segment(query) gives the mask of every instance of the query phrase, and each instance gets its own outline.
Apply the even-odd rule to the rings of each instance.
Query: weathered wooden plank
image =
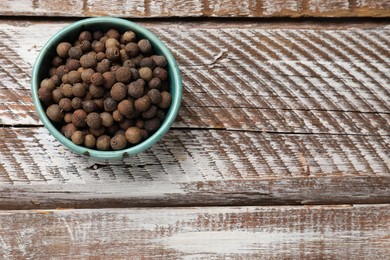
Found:
[[[96,257],[113,259],[124,258],[154,259],[159,258],[214,258],[219,258],[304,259],[387,259],[390,242],[390,205],[359,205],[284,207],[250,207],[172,208],[68,210],[22,211],[0,211],[0,257],[5,259],[26,258],[40,259],[45,258],[92,258]]]
[[[179,127],[240,129],[271,132],[365,134],[375,134],[386,135],[390,134],[390,93],[388,87],[390,83],[390,60],[389,53],[390,39],[382,36],[389,34],[390,26],[377,25],[362,29],[350,28],[328,30],[326,26],[321,29],[285,29],[269,27],[258,29],[259,24],[251,23],[241,28],[214,28],[220,25],[210,24],[199,30],[188,24],[173,27],[166,25],[158,25],[148,24],[151,29],[166,42],[178,60],[183,76],[184,91],[182,107],[175,127]],[[3,37],[0,43],[0,51],[8,55],[0,54],[0,73],[3,79],[0,83],[0,97],[4,102],[1,108],[0,120],[2,124],[14,125],[21,124],[39,125],[29,92],[29,77],[34,60],[40,48],[49,37],[66,24],[62,23],[49,23],[15,24],[11,22],[3,22],[0,33]]]
[[[111,1],[109,5],[106,1],[98,0],[85,0],[81,1],[69,0],[62,1],[54,6],[51,1],[45,0],[23,0],[19,1],[3,0],[0,4],[0,15],[17,16],[64,16],[77,17],[100,16],[134,17],[138,17],[142,18],[147,17],[390,17],[390,1],[370,0],[359,1],[353,0],[347,0],[327,1],[313,0],[309,1],[303,0],[278,0],[274,1],[266,0],[247,0],[243,1],[231,0],[192,0],[188,1],[180,0],[169,1],[157,0],[144,1],[126,0],[128,1],[120,0]]]
[[[390,136],[265,134],[256,132],[205,130],[172,130],[148,151],[122,161],[98,161],[76,155],[66,149],[42,128],[7,128],[0,129],[0,208],[6,209],[68,207],[154,206],[171,205],[236,205],[350,203],[388,203],[390,199]]]

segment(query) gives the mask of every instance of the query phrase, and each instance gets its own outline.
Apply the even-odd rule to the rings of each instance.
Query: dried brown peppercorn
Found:
[[[59,107],[64,111],[68,112],[72,110],[73,109],[72,107],[71,100],[68,98],[62,98],[59,102]]]
[[[157,107],[155,106],[150,106],[150,108],[146,111],[142,113],[143,118],[148,119],[155,117],[157,111]]]
[[[131,118],[133,115],[134,110],[134,106],[133,104],[130,100],[126,99],[124,100],[122,100],[118,105],[118,109],[121,114],[128,118]]]
[[[68,52],[68,56],[73,59],[80,59],[80,58],[83,54],[83,52],[80,47],[76,46],[75,47],[71,47]]]
[[[99,63],[100,62],[106,58],[106,56],[104,52],[98,52],[96,55],[97,62]]]
[[[104,110],[108,112],[110,112],[114,111],[117,107],[117,102],[113,99],[110,97],[109,97],[104,100]]]
[[[89,53],[81,56],[80,61],[81,66],[86,69],[96,67],[97,64],[96,55],[97,54]]]
[[[110,145],[113,150],[119,150],[124,149],[127,145],[127,140],[125,136],[123,135],[115,135],[110,141]]]
[[[103,79],[103,86],[106,88],[111,88],[116,82],[116,78],[114,73],[109,71],[102,73]]]
[[[56,51],[59,57],[63,58],[67,57],[69,49],[73,46],[70,43],[66,42],[62,42],[58,44],[56,48]]]
[[[72,86],[73,85],[67,84],[62,84],[60,88],[61,89],[61,93],[62,93],[64,97],[72,98],[73,97]]]
[[[104,88],[99,86],[96,86],[92,84],[89,87],[89,92],[92,96],[94,98],[99,98],[103,97],[104,93]]]
[[[108,38],[105,43],[105,46],[106,50],[108,48],[115,48],[119,49],[120,48],[120,44],[118,40],[114,38]]]
[[[81,131],[76,131],[72,134],[71,138],[72,142],[76,144],[76,145],[80,145],[84,143],[84,137],[85,139],[83,132]]]
[[[98,137],[96,141],[96,148],[99,150],[109,150],[110,148],[110,142],[111,138],[107,135],[102,135]]]
[[[52,97],[52,92],[49,88],[45,87],[40,87],[38,90],[38,95],[39,99],[43,102],[48,102],[52,100],[53,96]]]
[[[65,137],[70,138],[71,138],[71,137],[76,130],[77,132],[77,128],[73,123],[69,123],[67,124],[61,128],[61,132]]]
[[[170,93],[166,91],[162,91],[161,94],[161,101],[158,106],[160,107],[158,108],[165,109],[169,108],[172,100],[172,98]]]
[[[88,134],[85,136],[84,145],[85,147],[90,148],[94,148],[96,144],[96,140],[95,136],[92,135],[92,134]]]
[[[82,97],[86,94],[86,88],[85,84],[81,83],[76,83],[72,88],[72,92],[73,96],[81,98]]]
[[[154,118],[145,120],[144,127],[144,129],[150,133],[157,131],[161,125],[159,118],[155,117]]]
[[[139,67],[141,60],[145,57],[141,54],[139,54],[135,57],[131,58],[131,61],[136,65],[134,66]]]
[[[94,31],[92,35],[93,35],[93,39],[96,40],[98,40],[104,36],[104,33],[101,31]]]
[[[64,97],[62,93],[60,88],[57,88],[53,90],[52,93],[52,99],[54,103],[58,103],[60,99],[62,99]]]
[[[82,31],[79,36],[78,39],[81,42],[85,40],[88,41],[92,41],[92,33],[89,31]]]
[[[94,85],[99,86],[103,84],[103,77],[101,73],[98,72],[94,73],[91,77],[91,83]]]
[[[112,114],[114,121],[119,122],[123,121],[125,118],[120,112],[117,108],[116,110],[114,110]]]
[[[125,59],[127,60],[124,60],[122,65],[125,67],[129,67],[131,72],[133,71],[131,69],[135,67],[135,64],[129,59]],[[136,70],[137,72],[139,71],[137,70]]]
[[[93,112],[88,114],[86,119],[87,125],[91,128],[97,128],[101,127],[101,119],[99,113],[95,112]]]
[[[129,67],[119,67],[115,72],[115,76],[117,81],[119,82],[126,83],[124,84],[130,83],[131,79],[131,71]]]
[[[154,61],[151,57],[146,57],[142,59],[140,63],[140,67],[148,67],[153,70],[156,66],[155,62]]]
[[[105,48],[105,44],[99,41],[96,40],[92,42],[92,48],[95,52],[99,53],[100,52],[105,52],[106,46]]]
[[[52,79],[48,78],[46,78],[40,83],[40,87],[43,88],[45,88],[51,91],[53,91],[55,88],[55,83]]]
[[[116,38],[114,39],[119,40],[121,35],[117,29],[113,28],[109,29],[106,33],[106,35],[110,38]]]
[[[141,129],[144,127],[144,120],[142,119],[137,119],[135,125],[137,127]]]
[[[161,67],[165,67],[167,65],[167,61],[165,57],[161,55],[154,55],[152,56],[151,56],[154,61],[156,65],[156,66]]]
[[[168,77],[168,72],[164,69],[160,67],[156,67],[153,71],[153,76],[158,78],[162,81],[166,81]]]
[[[91,42],[87,40],[83,40],[85,41],[81,41],[80,46],[79,46],[83,53],[85,53],[91,50],[92,46]]]
[[[67,112],[69,113],[65,113],[64,118],[64,122],[67,123],[71,123],[72,121],[72,114],[74,113],[71,112]]]
[[[63,59],[61,57],[57,56],[55,56],[52,60],[52,65],[55,67],[57,67],[63,64]]]
[[[74,110],[81,109],[82,107],[82,99],[78,97],[74,97],[72,100],[72,107]]]
[[[59,86],[61,84],[61,80],[59,79],[57,75],[52,75],[50,79],[55,83],[55,86]]]
[[[111,62],[107,59],[103,59],[102,61],[97,64],[96,68],[96,72],[103,73],[109,71],[111,66]]]
[[[136,34],[132,31],[127,31],[125,32],[124,32],[120,39],[120,41],[122,44],[126,44],[130,42],[134,42],[136,39]]]
[[[69,71],[76,70],[78,70],[81,66],[80,62],[78,62],[80,61],[75,59],[69,58],[68,58],[66,63],[66,67],[67,67]]]
[[[49,76],[51,77],[55,75],[56,75],[56,73],[57,69],[54,67],[53,67],[49,69]]]
[[[139,79],[140,78],[138,70],[135,68],[130,68],[132,76],[132,80],[134,80],[134,81]]]
[[[75,84],[79,82],[81,82],[81,73],[75,70],[72,70],[74,71],[70,71],[67,75],[68,75],[68,80],[70,84]]]
[[[66,74],[62,76],[61,81],[66,84],[69,83],[68,76],[68,74]]]
[[[104,133],[105,135],[106,129],[105,127],[100,127],[98,128],[89,128],[89,133],[95,136],[96,137],[102,136]]]
[[[106,133],[111,136],[114,136],[119,129],[123,131],[123,130],[119,128],[118,124],[114,123],[116,124],[113,124],[109,127],[106,129]],[[124,131],[123,134],[124,136]]]
[[[119,127],[124,130],[126,130],[130,127],[135,125],[135,121],[132,119],[125,118],[125,119],[120,122],[119,123]]]
[[[157,105],[160,103],[162,98],[161,93],[159,90],[155,89],[152,89],[148,91],[147,94],[148,95],[150,99],[152,104]]]
[[[138,98],[144,95],[145,81],[142,79],[138,79],[138,80],[131,82],[128,86],[128,93],[131,97]]]
[[[64,115],[61,108],[57,104],[53,104],[49,106],[46,111],[46,114],[50,120],[56,123],[62,122]]]
[[[87,68],[89,69],[84,69],[82,73],[81,74],[81,78],[84,83],[89,84],[91,83],[91,76],[93,75],[94,71],[92,68]]]
[[[162,122],[165,118],[166,115],[164,111],[160,109],[158,109],[156,113],[156,117]]]
[[[137,127],[130,127],[126,130],[125,135],[125,136],[127,140],[130,144],[136,144],[140,142],[142,138],[142,134],[140,129]]]
[[[113,125],[114,121],[113,117],[110,113],[106,112],[102,112],[101,114],[100,112],[101,125],[103,125],[105,127],[109,127]]]
[[[156,77],[155,77],[151,79],[148,83],[149,88],[152,89],[160,89],[161,85],[161,83],[162,83],[160,79]]]
[[[134,42],[129,42],[131,43],[126,44],[125,49],[129,56],[132,57],[136,57],[139,53],[139,49],[138,45]]]
[[[151,103],[150,99],[148,95],[145,95],[135,100],[134,105],[135,109],[140,112],[144,112],[148,110],[150,107]]]
[[[147,82],[148,82],[153,78],[153,74],[152,70],[148,67],[143,67],[138,70],[139,72],[140,78],[141,78]]]
[[[69,72],[68,67],[67,69],[66,65],[61,65],[57,68],[56,73],[56,74],[61,80],[62,78],[65,74]]]
[[[86,122],[87,113],[82,109],[78,109],[74,111],[72,117],[72,123],[77,127],[81,128],[86,126],[87,125]]]
[[[104,36],[100,38],[99,41],[103,43],[104,45],[107,40],[109,38],[106,36]]]
[[[111,72],[115,73],[117,70],[118,69],[122,66],[121,65],[117,63],[112,63],[112,65],[110,69]]]
[[[91,113],[97,111],[97,107],[95,102],[92,100],[87,100],[82,102],[82,106],[83,110],[87,113]]]
[[[152,51],[152,46],[148,39],[143,39],[138,42],[138,46],[140,50],[143,54],[150,54]]]
[[[111,89],[110,94],[112,98],[116,101],[120,101],[126,98],[127,96],[127,87],[123,83],[117,82],[119,83],[115,83]]]
[[[96,105],[98,111],[99,110],[103,110],[104,108],[104,100],[101,98],[97,99],[95,99],[93,100]]]
[[[120,58],[122,61],[127,60],[131,59],[130,58],[130,57],[127,53],[125,49],[120,49]]]
[[[118,48],[116,47],[107,47],[105,53],[107,58],[112,61],[118,60],[120,57],[120,53]]]

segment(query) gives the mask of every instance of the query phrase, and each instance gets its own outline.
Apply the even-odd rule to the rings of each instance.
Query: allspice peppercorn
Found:
[[[73,123],[69,123],[67,124],[61,128],[61,132],[65,137],[70,138],[72,137],[70,136],[72,136],[74,132],[78,130],[76,126]]]
[[[170,93],[166,91],[162,91],[161,94],[161,101],[158,106],[160,107],[158,108],[165,109],[169,108],[170,104],[171,104],[172,98]]]
[[[137,127],[130,127],[126,130],[125,135],[125,136],[127,140],[130,144],[136,144],[140,142],[142,138],[142,134],[140,129]]]
[[[69,98],[62,98],[59,102],[59,106],[63,111],[67,111],[67,112],[72,110],[72,106],[71,101]]]
[[[59,57],[64,58],[68,56],[68,53],[69,49],[73,46],[70,43],[66,42],[62,42],[58,44],[56,48],[56,51]]]
[[[49,106],[46,111],[46,115],[48,116],[50,120],[56,123],[62,122],[64,115],[61,108],[57,104],[53,104]]]
[[[78,97],[74,97],[72,100],[71,105],[72,103],[72,108],[75,110],[83,108],[82,107],[82,99]]]
[[[143,39],[138,42],[138,44],[139,50],[144,54],[150,54],[152,51],[152,46],[148,39]]]
[[[124,100],[122,100],[118,105],[118,109],[121,114],[128,118],[131,118],[133,115],[134,110],[134,106],[133,104],[130,100],[126,99]]]
[[[105,44],[99,41],[96,40],[92,42],[92,48],[95,52],[99,53],[101,52],[105,52],[106,46],[105,48]]]
[[[91,134],[87,134],[85,137],[84,143],[85,147],[90,148],[94,148],[96,144],[96,140],[95,136]]]
[[[95,112],[91,112],[93,113],[88,114],[86,119],[87,125],[91,128],[97,128],[101,127],[101,119],[99,113]]]
[[[138,98],[144,95],[145,81],[142,79],[138,79],[138,80],[131,82],[128,86],[128,93],[131,97]]]
[[[86,40],[87,41],[92,41],[93,37],[92,39],[92,35],[90,31],[82,31],[79,35],[78,40],[81,42]]]
[[[116,38],[114,39],[119,40],[121,35],[117,29],[113,28],[109,29],[106,33],[106,35],[110,38]]]
[[[110,94],[113,99],[118,102],[126,98],[128,90],[127,91],[127,86],[122,83],[118,82],[119,83],[115,83],[111,89]]]
[[[97,107],[95,102],[92,100],[86,100],[82,102],[82,106],[83,110],[87,113],[91,113],[97,111]]]
[[[155,62],[154,61],[151,57],[146,57],[142,59],[140,63],[140,67],[148,67],[153,70],[156,66]]]
[[[81,78],[83,82],[87,84],[91,84],[91,78],[94,73],[94,70],[91,68],[87,68],[89,69],[84,69],[82,73],[81,74]]]
[[[72,86],[71,84],[62,84],[60,88],[61,90],[62,95],[65,97],[71,98],[73,97],[73,93]]]
[[[66,67],[67,67],[69,71],[75,70],[75,71],[79,69],[81,66],[80,62],[78,61],[80,60],[70,58],[68,60],[67,58]]]
[[[162,98],[161,92],[159,90],[155,89],[150,89],[152,90],[149,90],[147,94],[149,97],[152,104],[157,105],[161,102]]]
[[[121,36],[120,41],[122,44],[126,44],[130,42],[134,42],[136,39],[136,34],[132,31],[127,31]]]
[[[117,103],[113,98],[109,97],[104,100],[104,109],[105,111],[110,112],[114,111],[117,107]]]
[[[166,81],[168,77],[168,72],[164,69],[160,67],[156,67],[153,71],[153,76],[158,78],[162,81]]]
[[[112,114],[108,112],[103,112],[101,113],[100,114],[101,124],[105,127],[111,127],[113,125],[114,121]]]
[[[156,65],[156,66],[161,67],[165,67],[167,65],[167,61],[165,57],[161,55],[154,55],[152,56],[151,56],[154,61]]]
[[[148,83],[149,88],[152,89],[160,89],[161,85],[161,80],[159,78],[155,77],[151,79]]]
[[[96,68],[96,72],[103,73],[109,71],[111,66],[111,61],[107,59],[103,59],[102,61],[97,64]]]
[[[82,131],[76,131],[72,134],[71,138],[72,142],[76,144],[76,145],[80,145],[84,143],[84,135]]]
[[[85,41],[81,41],[80,46],[79,46],[83,53],[85,53],[90,50],[91,50],[92,46],[91,42],[87,40],[83,40]]]
[[[105,91],[103,87],[99,86],[98,86],[91,84],[89,87],[89,93],[95,98],[99,98],[103,97],[104,93],[104,91]]]
[[[78,109],[74,111],[72,117],[72,123],[77,127],[81,128],[86,126],[88,124],[86,123],[87,113],[82,109]]]
[[[99,150],[109,150],[110,148],[110,144],[111,138],[107,135],[102,135],[98,137],[96,141],[96,148]]]
[[[86,88],[85,84],[81,83],[76,83],[72,88],[72,92],[73,96],[81,98],[82,97],[86,94]]]
[[[115,71],[115,75],[117,82],[121,82],[126,84],[131,82],[131,71],[129,67],[120,67]]]
[[[45,79],[41,81],[43,82],[40,83],[40,86],[41,88],[45,88],[51,91],[53,91],[55,88],[55,83],[52,79],[48,78]]]
[[[113,116],[114,121],[119,122],[123,121],[125,119],[124,114],[123,116],[117,108],[116,110],[114,110],[112,114]]]
[[[119,59],[120,57],[120,52],[118,48],[116,47],[108,47],[105,52],[106,56],[110,61],[114,61]]]
[[[103,79],[103,86],[106,88],[111,88],[116,82],[116,78],[114,73],[109,71],[102,73]]]
[[[150,99],[148,95],[145,95],[135,100],[134,105],[135,109],[139,112],[143,112],[147,111],[150,107],[151,103]]]
[[[53,96],[52,97],[52,92],[49,88],[45,87],[42,87],[38,89],[38,95],[39,99],[43,102],[48,102],[52,100]]]
[[[154,132],[160,128],[161,123],[159,119],[160,118],[155,117],[150,119],[145,120],[144,125],[144,129],[150,133],[150,132]]]
[[[91,79],[91,83],[94,85],[99,86],[103,84],[103,77],[101,73],[97,72],[93,74],[92,73]]]
[[[59,103],[60,100],[64,97],[62,93],[60,88],[57,88],[53,90],[52,93],[52,99],[54,103]],[[39,92],[38,93],[39,95]]]
[[[127,52],[130,57],[136,57],[139,53],[139,48],[137,44],[138,43],[132,42],[128,43],[125,47],[126,52]]]
[[[76,46],[75,47],[71,47],[68,52],[69,57],[73,59],[80,59],[81,55],[82,57],[83,52],[80,47]]]
[[[153,74],[152,70],[148,67],[143,67],[138,70],[139,72],[140,78],[141,78],[147,82],[148,82],[153,78]]]
[[[102,126],[98,128],[89,128],[89,130],[88,130],[90,134],[94,135],[96,137],[103,136],[101,135],[105,134],[106,130],[106,128]]]
[[[91,68],[96,67],[97,63],[96,56],[95,54],[85,54],[80,57],[80,63],[83,68],[88,69],[86,68]]]
[[[124,135],[120,135],[118,134],[111,138],[110,143],[111,148],[114,150],[119,150],[124,149],[127,145],[127,140],[125,136]]]

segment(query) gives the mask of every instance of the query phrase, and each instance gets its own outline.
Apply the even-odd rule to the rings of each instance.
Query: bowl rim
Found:
[[[180,107],[182,92],[182,85],[180,73],[177,63],[172,54],[163,42],[155,35],[147,29],[142,26],[130,21],[121,18],[109,17],[97,17],[93,18],[88,18],[77,21],[65,27],[52,36],[45,44],[40,51],[35,61],[32,72],[31,85],[33,101],[37,112],[40,119],[52,135],[66,147],[81,155],[86,155],[98,159],[120,159],[128,155],[135,155],[147,149],[157,142],[169,129],[173,123]],[[158,130],[152,135],[142,142],[134,146],[125,149],[114,151],[101,151],[80,146],[75,144],[69,139],[64,136],[51,122],[46,115],[43,107],[38,97],[38,90],[40,83],[38,82],[39,74],[39,70],[38,66],[44,62],[44,58],[48,52],[52,51],[53,46],[58,40],[58,38],[63,37],[79,27],[85,26],[89,26],[106,23],[113,27],[117,26],[126,27],[138,34],[143,34],[143,38],[148,39],[166,58],[169,66],[172,71],[171,80],[171,88],[175,88],[176,95],[172,97],[171,105],[166,117]]]

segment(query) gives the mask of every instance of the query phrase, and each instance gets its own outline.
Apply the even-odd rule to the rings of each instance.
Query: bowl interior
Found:
[[[146,29],[132,22],[123,19],[107,17],[91,18],[78,21],[63,29],[51,38],[42,49],[38,56],[33,69],[32,78],[32,93],[35,106],[41,120],[54,137],[67,147],[79,154],[86,155],[100,159],[119,159],[125,156],[137,154],[147,149],[161,138],[169,129],[176,117],[180,105],[182,90],[180,73],[176,62],[173,56],[165,45],[152,33]],[[41,81],[46,77],[51,66],[51,60],[56,54],[56,46],[63,41],[74,42],[82,31],[88,30],[93,31],[99,30],[106,31],[111,28],[116,28],[122,33],[128,30],[133,30],[136,34],[138,39],[145,38],[150,41],[156,54],[164,55],[167,58],[170,90],[172,97],[172,103],[160,128],[146,140],[139,144],[123,150],[115,151],[100,151],[76,145],[70,140],[61,134],[47,117],[44,109],[38,97],[38,89]]]

